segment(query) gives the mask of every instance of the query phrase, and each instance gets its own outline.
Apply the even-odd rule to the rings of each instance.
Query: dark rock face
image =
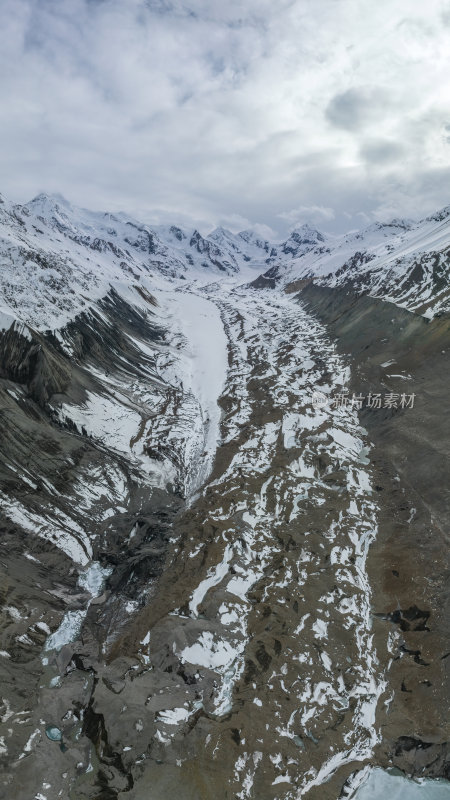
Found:
[[[186,238],[186,236],[181,229],[175,226],[171,226],[170,228],[170,232],[181,242],[182,240]]]
[[[130,222],[128,222],[129,227],[137,232],[135,238],[127,238],[126,240],[132,247],[146,252],[151,255],[156,252],[155,239],[154,235],[144,227],[136,225]]]
[[[238,267],[236,261],[231,257],[226,257],[221,249],[213,242],[205,238],[195,229],[189,243],[191,248],[195,249],[199,253],[205,256],[208,260],[201,266],[208,268],[211,264],[218,268],[221,272],[234,271],[238,271]]]
[[[63,393],[68,387],[71,377],[71,366],[58,351],[39,334],[35,334],[31,341],[26,337],[19,333],[13,327],[0,337],[0,378],[24,385],[30,398],[36,401],[37,405],[44,406],[49,398],[56,393]]]
[[[261,275],[249,284],[250,288],[261,289],[275,289],[277,285],[276,272],[273,268],[262,275]]]

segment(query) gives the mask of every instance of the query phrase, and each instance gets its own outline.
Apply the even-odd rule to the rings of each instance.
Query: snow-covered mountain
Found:
[[[121,291],[137,296],[140,290],[149,287],[148,277],[183,278],[188,271],[210,270],[211,274],[230,274],[239,270],[239,262],[211,240],[204,239],[198,231],[184,231],[175,226],[152,229],[122,214],[97,213],[75,208],[58,196],[40,195],[29,203],[21,206],[10,204],[3,200],[0,205],[0,280],[3,315],[17,317],[39,330],[60,328],[79,313],[107,294],[111,287],[122,287]]]
[[[374,223],[365,229],[341,236],[325,239],[324,246],[304,247],[304,253],[297,251],[290,262],[283,262],[268,271],[265,276],[283,285],[303,279],[312,279],[317,284],[332,287],[343,287],[358,294],[365,293],[393,303],[429,318],[450,310],[450,206],[418,222],[395,219],[388,223]]]
[[[105,296],[112,287],[121,287],[120,291],[135,294],[137,287],[149,289],[159,278],[174,279],[202,280],[242,273],[243,278],[263,272],[269,267],[283,265],[287,273],[289,265],[299,263],[308,254],[320,255],[327,252],[324,235],[306,225],[295,229],[286,241],[274,244],[249,231],[234,234],[220,227],[205,237],[196,229],[186,229],[177,225],[150,226],[122,214],[98,213],[74,207],[61,196],[41,194],[25,205],[10,204],[0,196],[0,279],[2,327],[7,329],[10,318],[20,319],[38,330],[54,330],[61,327],[94,302]]]
[[[340,236],[326,235],[308,225],[296,226],[285,241],[271,242],[248,230],[235,234],[220,227],[207,235],[175,225],[150,226],[122,214],[98,213],[76,208],[59,196],[41,194],[25,205],[12,204],[0,197],[0,324],[5,330],[15,318],[39,330],[57,330],[115,287],[135,298],[141,290],[150,291],[160,277],[171,280],[208,280],[241,274],[243,282],[264,274],[267,284],[284,286],[300,279],[311,278],[326,286],[345,286],[358,293],[365,292],[430,317],[450,308],[449,291],[450,207],[418,222],[396,219],[387,224],[375,223],[363,230]]]

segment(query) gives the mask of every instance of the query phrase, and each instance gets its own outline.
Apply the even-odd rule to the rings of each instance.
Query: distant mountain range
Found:
[[[112,287],[138,297],[140,290],[149,291],[160,279],[214,280],[242,276],[242,282],[252,282],[261,274],[260,286],[285,286],[298,280],[309,279],[330,287],[343,286],[384,299],[428,317],[447,311],[449,307],[450,206],[418,222],[396,219],[388,223],[375,223],[363,230],[339,236],[327,235],[308,225],[296,226],[285,241],[271,242],[248,230],[235,234],[221,227],[204,237],[197,229],[187,229],[177,225],[150,226],[122,214],[94,212],[74,207],[60,196],[40,194],[26,205],[13,204],[0,197],[0,329],[8,329],[15,318],[40,331],[59,329],[94,302],[107,295]]]

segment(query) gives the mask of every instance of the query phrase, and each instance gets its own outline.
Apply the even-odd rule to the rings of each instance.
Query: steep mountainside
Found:
[[[265,277],[283,285],[291,282],[293,287],[301,279],[312,279],[318,285],[333,287],[342,287],[357,294],[368,294],[391,302],[429,318],[450,310],[449,282],[450,278],[450,206],[418,223],[394,219],[390,224],[375,223],[362,231],[326,241],[326,247],[306,250],[303,255],[296,254],[291,263],[276,264],[265,273]]]

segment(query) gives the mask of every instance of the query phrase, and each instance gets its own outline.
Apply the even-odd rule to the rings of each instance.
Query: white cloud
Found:
[[[277,216],[281,219],[285,221],[290,225],[294,225],[305,222],[318,223],[330,221],[335,219],[335,213],[334,209],[327,207],[314,205],[310,206],[302,205],[295,209],[279,213]]]
[[[78,0],[4,0],[0,5],[0,60],[1,192],[17,200],[25,200],[40,190],[60,191],[75,202],[100,208],[125,209],[141,217],[184,217],[210,227],[237,214],[251,226],[258,223],[271,228],[290,223],[290,213],[339,230],[360,210],[371,220],[385,208],[408,214],[413,204],[420,216],[450,202],[448,186],[450,84],[447,77],[450,46],[450,5],[442,0],[390,0],[389,5],[368,0],[231,0],[226,4],[215,0]]]

